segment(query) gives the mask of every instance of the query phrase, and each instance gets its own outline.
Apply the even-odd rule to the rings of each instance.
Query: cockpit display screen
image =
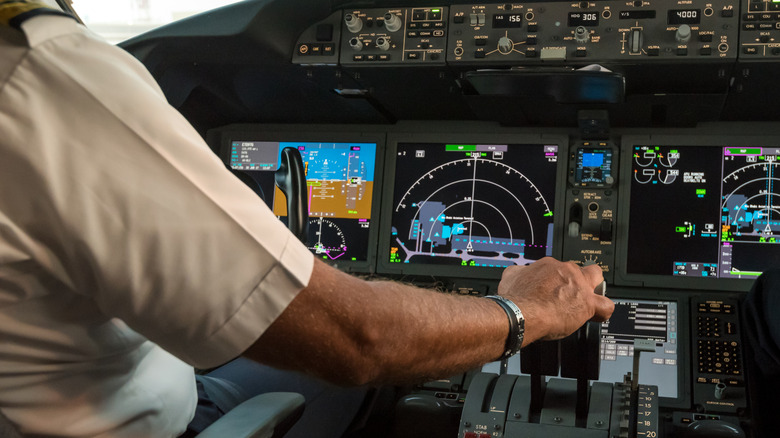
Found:
[[[703,278],[754,279],[766,269],[780,265],[780,148],[760,146],[660,146],[647,144],[633,146],[629,223],[627,261],[627,273]]]
[[[309,232],[306,244],[314,254],[329,262],[354,261],[367,261],[369,251],[369,230],[371,226],[377,154],[377,144],[371,143],[297,142],[275,141],[232,141],[228,163],[233,170],[241,171],[255,182],[255,188],[278,217],[285,219],[287,215],[286,198],[279,188],[274,186],[274,172],[279,168],[281,151],[287,147],[295,147],[301,154],[307,181]]]
[[[467,268],[500,268],[532,262],[552,253],[556,174],[559,157],[558,144],[458,144],[436,143],[398,143],[392,203],[392,223],[388,254],[384,254],[390,264],[425,265],[444,265]]]

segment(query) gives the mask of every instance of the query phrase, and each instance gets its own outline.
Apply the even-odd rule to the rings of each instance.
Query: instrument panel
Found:
[[[339,64],[347,66],[433,65],[528,65],[574,63],[585,65],[593,63],[719,62],[741,60],[771,60],[780,56],[780,7],[773,1],[685,0],[583,1],[435,5],[416,7],[344,9],[301,34],[292,62],[302,64]]]
[[[693,422],[705,419],[741,425],[749,418],[745,354],[739,319],[740,296],[775,257],[780,231],[780,213],[774,205],[780,195],[774,174],[780,151],[780,128],[772,124],[711,124],[689,129],[659,129],[648,135],[637,129],[616,130],[600,139],[584,139],[580,131],[567,129],[506,128],[490,123],[404,122],[396,125],[355,126],[233,125],[210,132],[211,147],[220,148],[225,163],[257,192],[284,221],[284,214],[269,176],[283,147],[292,145],[302,152],[310,196],[310,235],[307,244],[315,255],[344,270],[363,275],[401,279],[455,293],[480,295],[495,292],[502,270],[509,265],[525,265],[546,256],[600,266],[609,284],[607,293],[616,303],[615,315],[600,330],[600,374],[590,396],[602,397],[616,409],[631,391],[620,379],[632,369],[637,339],[650,343],[638,363],[640,389],[653,397],[652,428],[660,436],[672,436]],[[498,392],[525,394],[526,379],[517,367],[512,379],[483,377],[485,385],[467,389],[462,382],[449,390],[421,388],[424,393],[447,400],[466,400],[464,416],[483,403],[470,404],[467,397],[495,397]],[[536,424],[504,418],[506,430],[523,430]],[[570,384],[550,381],[548,389],[571,395]],[[611,432],[622,430],[617,422],[607,427]],[[476,433],[474,427],[462,429],[460,434]],[[616,383],[614,391],[598,385]]]

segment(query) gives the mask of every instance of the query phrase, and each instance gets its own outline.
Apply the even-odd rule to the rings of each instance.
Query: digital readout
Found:
[[[701,9],[678,9],[674,10],[668,10],[668,24],[676,25],[685,24],[699,24],[701,17]]]
[[[570,12],[568,15],[568,26],[571,27],[584,26],[589,27],[598,26],[599,22],[599,14],[596,12]]]
[[[497,14],[493,16],[493,28],[517,28],[521,27],[522,23],[522,14]]]
[[[656,10],[630,10],[626,11],[619,11],[619,19],[652,19],[656,18]]]

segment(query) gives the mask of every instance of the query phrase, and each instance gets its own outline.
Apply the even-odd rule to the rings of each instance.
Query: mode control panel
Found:
[[[634,1],[591,1],[452,5],[447,59],[451,64],[481,62],[500,64],[508,63],[572,61],[593,62],[621,60],[630,61],[672,60],[733,59],[737,57],[739,29],[739,2],[735,0],[638,0]]]
[[[345,10],[343,16],[343,30],[340,51],[340,63],[344,65],[363,64],[444,64],[448,28],[448,7],[416,7],[385,9],[380,8]]]
[[[745,60],[758,59],[780,59],[780,2],[769,0],[747,0],[742,2],[742,15],[740,40],[741,48],[740,58]]]

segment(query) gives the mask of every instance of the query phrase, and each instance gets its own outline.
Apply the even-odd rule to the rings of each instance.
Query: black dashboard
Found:
[[[548,412],[518,395],[535,385],[517,362],[500,371],[420,385],[413,395],[430,400],[429,417],[454,410],[463,417],[435,431],[408,426],[400,436],[449,436],[463,438],[540,436],[763,436],[755,398],[761,382],[750,381],[751,356],[743,337],[739,307],[756,277],[780,262],[779,166],[780,148],[780,88],[773,85],[780,66],[780,3],[771,1],[691,0],[480,2],[248,0],[163,27],[121,44],[149,68],[172,103],[202,134],[227,167],[257,193],[283,221],[287,211],[273,180],[282,148],[293,147],[302,154],[307,177],[309,228],[307,245],[317,257],[355,275],[401,279],[452,293],[482,295],[494,292],[503,267],[527,264],[546,256],[601,267],[617,309],[610,322],[597,330],[601,341],[596,360],[601,368],[589,396],[600,426],[567,423],[568,401],[549,401],[555,408]],[[637,361],[645,410],[639,409],[624,413],[625,388],[617,389],[638,355],[636,340],[650,341]],[[547,394],[578,392],[553,378],[546,381]],[[580,375],[564,366],[549,375]],[[556,359],[567,355],[560,345]]]

